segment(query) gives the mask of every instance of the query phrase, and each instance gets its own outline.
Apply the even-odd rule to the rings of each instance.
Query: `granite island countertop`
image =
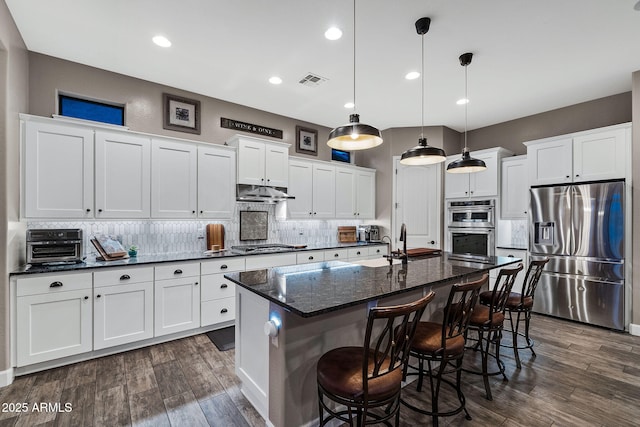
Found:
[[[302,248],[270,252],[248,253],[242,253],[229,250],[214,253],[202,252],[195,252],[147,255],[140,254],[136,257],[128,258],[120,260],[108,261],[99,261],[92,258],[87,258],[84,262],[72,264],[48,265],[23,265],[10,273],[10,276],[15,275],[38,274],[89,270],[108,267],[122,267],[161,263],[187,261],[204,261],[214,259],[221,259],[235,257],[242,257],[268,255],[317,250],[326,250],[372,246],[385,245],[385,243],[379,242],[355,242],[353,243],[343,243],[312,245]]]
[[[363,303],[425,287],[437,287],[447,285],[472,275],[520,262],[520,258],[492,257],[482,263],[457,260],[447,252],[439,256],[431,256],[411,259],[407,265],[399,264],[370,267],[353,262],[332,261],[226,274],[225,277],[242,287],[302,317],[311,317]]]

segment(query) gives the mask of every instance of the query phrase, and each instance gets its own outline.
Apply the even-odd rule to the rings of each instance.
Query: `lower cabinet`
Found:
[[[154,328],[156,337],[183,331],[200,327],[200,288],[199,263],[181,265],[177,264],[165,265],[156,268]],[[161,280],[166,277],[177,277],[169,279]],[[198,274],[195,276],[196,266]]]
[[[523,270],[519,272],[513,285],[512,292],[518,293],[522,292],[523,285],[528,266],[528,252],[524,249],[514,249],[496,248],[495,253],[496,256],[507,257],[513,257],[522,259]],[[490,272],[490,287],[493,289],[499,270],[493,268]],[[514,268],[519,264],[512,264],[506,268]]]
[[[26,278],[17,280],[16,334],[17,358],[18,367],[92,351],[92,273],[78,274],[50,275]]]
[[[235,321],[235,284],[224,278],[224,273],[202,276],[201,301],[201,325],[202,327],[230,321]]]

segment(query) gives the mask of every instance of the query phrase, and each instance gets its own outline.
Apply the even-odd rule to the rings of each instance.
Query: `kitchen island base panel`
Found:
[[[288,312],[282,307],[257,296],[248,290],[237,287],[238,322],[236,328],[236,372],[242,382],[242,392],[269,424],[278,427],[318,425],[318,416],[316,369],[317,362],[324,353],[337,347],[361,345],[364,340],[368,311],[373,304],[364,303],[335,312],[307,318]],[[417,300],[431,289],[425,288],[377,301],[378,306],[388,306],[408,303]],[[273,340],[264,334],[263,328],[265,321],[276,318],[281,323],[277,337]],[[446,292],[438,292],[436,298],[430,305],[442,307],[446,304]],[[268,381],[266,394],[263,381]],[[259,351],[266,346],[269,352]],[[251,338],[242,337],[243,334],[250,334]]]

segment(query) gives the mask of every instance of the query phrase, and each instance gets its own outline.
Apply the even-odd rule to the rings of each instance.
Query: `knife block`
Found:
[[[224,243],[225,239],[225,235],[224,226],[221,224],[207,224],[206,229],[206,241],[207,245],[206,249],[209,250],[211,249],[213,245],[219,245],[221,250],[225,248]]]

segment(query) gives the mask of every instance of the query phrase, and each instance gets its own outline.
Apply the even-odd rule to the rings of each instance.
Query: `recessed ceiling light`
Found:
[[[280,77],[274,76],[269,78],[269,81],[271,84],[278,85],[282,83],[282,79]]]
[[[462,98],[457,101],[456,102],[457,105],[463,105],[469,103],[469,99],[465,98]]]
[[[161,47],[169,47],[171,46],[171,42],[165,37],[160,35],[157,35],[152,39],[155,44]]]
[[[405,77],[408,80],[413,80],[418,78],[419,76],[420,78],[420,73],[416,71],[412,71],[408,73],[407,73]]]
[[[339,28],[335,27],[329,27],[331,28],[327,29],[324,35],[329,40],[337,40],[341,38],[342,36],[342,32]]]
[[[348,109],[351,109],[355,107],[355,104],[352,102],[346,102],[348,103],[344,104],[344,107]]]

